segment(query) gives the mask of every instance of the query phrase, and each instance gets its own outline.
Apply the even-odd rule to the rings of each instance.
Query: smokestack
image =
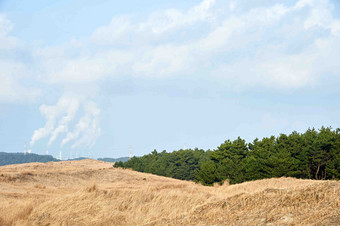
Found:
[[[25,140],[24,147],[24,155],[26,155],[26,150],[27,144],[26,146],[26,142]]]
[[[73,158],[72,154],[72,150],[70,148],[69,155],[69,159],[72,159]]]
[[[62,160],[62,154],[61,149],[59,155],[59,160]]]

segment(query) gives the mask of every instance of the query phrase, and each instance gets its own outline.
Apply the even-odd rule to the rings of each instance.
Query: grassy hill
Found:
[[[340,181],[307,180],[288,178],[276,178],[247,182],[235,185],[225,184],[221,186],[216,185],[211,187],[205,186],[188,181],[183,181],[134,171],[126,169],[113,168],[111,163],[94,160],[82,160],[78,161],[69,161],[42,163],[31,163],[16,165],[0,166],[0,225],[148,225],[263,225],[267,224],[278,225],[337,225],[340,220]]]

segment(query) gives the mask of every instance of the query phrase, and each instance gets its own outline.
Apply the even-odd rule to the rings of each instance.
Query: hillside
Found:
[[[121,225],[220,225],[224,224],[235,225],[243,224],[248,225],[288,225],[293,224],[338,225],[340,221],[340,181],[327,181],[305,180],[289,178],[277,178],[254,181],[235,185],[228,185],[209,187],[189,182],[149,174],[141,173],[126,169],[113,168],[111,163],[94,160],[83,160],[79,161],[71,161],[40,163],[30,163],[18,165],[0,166],[0,225],[94,225],[106,225],[110,224]]]
[[[35,162],[42,162],[59,161],[59,160],[54,158],[50,155],[41,155],[30,153],[25,153],[27,154],[21,153],[12,153],[0,152],[0,166],[12,164],[17,164]]]
[[[57,159],[50,155],[42,155],[31,153],[25,153],[27,154],[21,153],[12,153],[0,152],[0,166],[8,165],[13,164],[18,164],[36,162],[48,162],[52,161],[56,162],[61,160]],[[98,160],[108,162],[118,162],[120,161],[125,162],[129,160],[129,157],[121,157],[119,158],[98,158]],[[80,157],[78,158],[70,159],[67,161],[81,160],[88,159],[84,157]]]

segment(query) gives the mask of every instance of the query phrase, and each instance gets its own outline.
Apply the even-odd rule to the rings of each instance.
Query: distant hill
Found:
[[[88,159],[90,158],[82,157],[77,157],[79,158],[69,159],[66,161],[76,161]]]
[[[17,164],[35,162],[46,162],[55,161],[59,161],[61,160],[57,159],[50,155],[42,155],[30,153],[26,153],[26,155],[23,153],[12,153],[0,152],[0,166],[13,164]],[[98,158],[98,160],[108,162],[118,162],[120,161],[125,162],[129,160],[129,157],[122,157],[120,158]],[[89,158],[83,157],[78,157],[80,158],[70,159],[67,161],[82,160],[87,159]]]
[[[120,162],[125,162],[129,160],[129,157],[122,157],[118,158],[98,158],[97,160],[108,162],[117,162],[122,161]]]
[[[26,155],[23,153],[10,153],[0,152],[0,166],[12,164],[17,164],[35,162],[44,162],[57,161],[61,161],[59,160],[54,158],[50,155],[41,155],[30,153],[31,154],[27,153]]]
[[[59,161],[61,160],[57,159],[50,155],[42,155],[30,153],[26,153],[26,155],[23,153],[12,153],[0,152],[0,166],[13,164],[17,164],[35,162],[46,162],[55,161]],[[97,160],[108,162],[118,162],[120,161],[125,162],[129,160],[129,157],[122,157],[120,158],[98,158]],[[78,157],[80,158],[70,159],[67,161],[82,160],[87,159],[89,158],[83,157]]]

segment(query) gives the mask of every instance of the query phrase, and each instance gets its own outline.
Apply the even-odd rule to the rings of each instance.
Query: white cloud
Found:
[[[139,60],[133,65],[133,69],[136,76],[155,77],[176,76],[177,73],[180,74],[190,71],[189,64],[190,66],[190,58],[189,54],[190,49],[188,47],[184,46],[167,45],[163,45],[156,48],[150,49],[150,51],[144,53]]]
[[[170,9],[160,12],[155,12],[151,14],[147,21],[139,24],[138,27],[140,32],[145,32],[150,31],[157,35],[161,34],[170,30],[175,30],[183,27],[184,26],[189,26],[195,23],[209,19],[212,15],[211,10],[215,3],[215,0],[203,0],[199,5],[195,6],[187,11],[188,12],[183,12],[179,10],[175,9]]]
[[[1,14],[0,15],[0,49],[10,49],[18,45],[18,39],[14,38],[16,37],[9,36],[9,34],[12,30],[13,29],[13,25],[10,20],[7,19],[5,15]]]
[[[98,45],[108,45],[129,44],[129,39],[128,34],[132,32],[135,28],[130,22],[128,17],[119,17],[117,18],[113,18],[108,26],[102,26],[96,29],[93,33],[90,38],[92,42]]]
[[[211,74],[221,79],[232,80],[231,83],[239,87],[246,88],[250,86],[258,87],[261,86],[287,89],[304,87],[309,85],[313,85],[327,73],[340,74],[340,67],[336,62],[340,55],[339,47],[340,40],[338,34],[338,25],[340,20],[333,18],[331,12],[332,7],[328,1],[300,1],[294,6],[290,8],[281,5],[277,5],[266,9],[253,9],[249,12],[237,17],[237,21],[243,25],[243,30],[238,26],[234,26],[234,31],[228,33],[223,37],[229,37],[225,43],[229,43],[229,49],[224,48],[230,52],[241,52],[243,42],[244,48],[248,47],[249,51],[247,55],[239,56],[237,60],[231,59],[231,62],[227,62],[217,65],[217,67]],[[309,7],[309,12],[306,17],[298,11],[303,7]],[[209,41],[219,47],[223,46],[215,43],[223,43],[221,40],[223,36],[216,35],[217,42]],[[322,28],[321,34],[315,35],[315,27]],[[255,37],[265,38],[265,40],[258,41]],[[251,29],[257,25],[256,31]],[[228,28],[232,28],[233,26],[229,24]],[[271,40],[266,37],[273,37]]]
[[[27,101],[29,102],[33,102],[38,97],[41,95],[41,91],[37,89],[32,89],[25,87],[19,83],[16,79],[7,74],[2,71],[0,71],[0,103],[10,103],[17,102],[22,103]]]
[[[256,86],[287,89],[307,86],[317,81],[325,70],[323,66],[315,63],[323,58],[333,61],[329,56],[322,54],[323,49],[318,47],[317,43],[328,42],[335,43],[340,34],[340,21],[332,16],[332,4],[327,1],[299,0],[292,6],[288,6],[282,1],[269,6],[261,6],[243,10],[233,1],[225,2],[227,10],[223,11],[213,0],[205,0],[188,10],[168,9],[151,13],[144,21],[135,22],[133,16],[113,17],[109,25],[97,28],[89,38],[81,42],[73,40],[70,44],[58,47],[49,47],[36,51],[35,55],[40,63],[40,80],[50,84],[91,83],[121,76],[144,77],[162,79],[172,77],[201,75],[202,71],[206,72],[205,77],[214,76],[220,79],[235,79],[231,82],[240,87],[247,87],[251,83]],[[318,34],[314,31],[315,26],[321,29]],[[336,68],[332,72],[340,73]]]
[[[57,46],[30,46],[23,49],[20,41],[10,35],[14,26],[4,15],[0,14],[0,103],[31,100],[35,100],[41,92],[47,95],[50,88],[58,88],[67,93],[83,93],[82,98],[66,94],[53,106],[42,105],[40,111],[46,119],[45,126],[33,132],[31,144],[48,136],[50,145],[58,139],[62,139],[61,146],[69,144],[74,148],[82,146],[92,146],[100,134],[99,117],[100,108],[91,101],[97,98],[96,87],[99,83],[112,81],[116,77],[167,79],[175,77],[216,79],[226,89],[234,89],[247,90],[253,87],[286,90],[312,86],[323,81],[323,76],[329,74],[340,75],[340,67],[337,61],[340,57],[340,20],[333,15],[334,5],[328,0],[301,0],[290,6],[284,1],[276,1],[267,6],[247,7],[236,1],[224,1],[205,0],[187,10],[179,9],[168,9],[152,12],[139,22],[133,15],[113,17],[108,25],[97,27],[90,36],[79,39],[73,38],[67,43]],[[30,80],[33,85],[24,85],[26,80]],[[40,90],[34,85],[47,87]],[[29,51],[29,59],[23,57]],[[82,108],[84,115],[78,115]]]
[[[243,21],[236,17],[231,17],[223,21],[222,25],[218,27],[213,30],[205,37],[204,37],[197,42],[194,46],[195,49],[209,53],[213,53],[217,50],[221,51],[221,48],[225,49],[226,48],[232,48],[232,46],[230,46],[230,39],[231,35],[232,35],[239,32],[244,29],[244,25],[245,25]]]
[[[33,72],[36,79],[44,84],[53,85],[92,83],[114,77],[128,75],[138,77],[146,77],[159,79],[180,76],[194,76],[204,70],[207,76],[216,76],[221,79],[233,77],[240,87],[252,81],[259,86],[279,87],[286,89],[307,86],[317,80],[325,70],[323,66],[314,62],[325,59],[331,62],[335,61],[319,45],[328,46],[337,43],[340,33],[340,20],[333,17],[332,13],[333,7],[330,1],[299,0],[292,6],[286,5],[284,1],[274,3],[270,6],[259,6],[244,10],[233,1],[215,3],[215,0],[205,0],[188,10],[174,9],[168,9],[161,11],[153,12],[144,20],[136,22],[134,16],[125,16],[113,17],[109,25],[98,27],[91,36],[80,41],[73,38],[69,43],[58,46],[49,46],[35,50],[32,56],[35,63]],[[0,97],[12,99],[25,98],[20,95],[14,98],[14,90],[20,85],[18,74],[27,74],[27,68],[11,74],[3,69],[0,73],[5,85],[0,93]],[[0,38],[7,39],[13,25],[5,16],[0,15]],[[25,63],[20,62],[12,68],[25,67]],[[333,73],[340,73],[337,68],[333,66]],[[337,57],[336,52],[331,50],[333,57]],[[30,96],[34,97],[37,92],[33,92]],[[14,64],[14,60],[7,65]],[[225,4],[225,9],[220,5]],[[321,29],[316,32],[316,28]]]
[[[312,82],[310,77],[311,73],[310,67],[306,67],[306,65],[312,66],[311,65],[314,61],[313,57],[308,57],[297,55],[298,56],[283,57],[282,59],[272,60],[274,61],[269,60],[266,62],[255,66],[257,70],[256,73],[263,76],[263,80],[267,82],[269,86],[270,85],[277,86],[276,84],[280,84],[281,87],[286,88],[291,88],[300,87],[305,85],[309,82]]]
[[[39,89],[31,87],[30,85],[26,86],[20,81],[25,81],[32,77],[29,70],[28,70],[26,65],[20,62],[16,62],[12,60],[4,59],[0,59],[0,103],[9,102],[23,102],[27,101],[31,102],[35,100],[41,93]]]
[[[6,37],[9,32],[13,29],[13,24],[5,17],[6,16],[1,14],[0,17],[0,37]]]
[[[112,47],[117,47],[118,49],[122,46],[136,46],[152,42],[161,39],[167,39],[167,34],[176,32],[179,29],[188,27],[207,20],[214,15],[211,11],[215,3],[215,0],[204,0],[198,5],[193,7],[186,11],[175,9],[167,9],[163,11],[155,11],[150,14],[145,21],[137,22],[133,22],[133,17],[123,16],[117,17],[113,17],[109,25],[98,27],[93,33],[90,38],[90,42],[100,46],[103,45],[108,45]]]
[[[33,101],[40,95],[40,91],[36,88],[30,87],[30,85],[24,85],[22,81],[26,81],[28,79],[32,77],[32,72],[28,69],[28,65],[26,63],[22,62],[16,58],[15,54],[18,48],[20,48],[19,44],[19,40],[14,37],[10,36],[10,33],[14,27],[12,23],[7,19],[5,15],[0,14],[0,103],[9,102],[16,102]]]
[[[294,9],[299,9],[307,6],[311,6],[315,1],[316,0],[300,0],[298,1],[297,1],[294,7]]]
[[[131,58],[133,57],[130,53],[122,51],[101,51],[92,55],[82,56],[75,59],[71,59],[67,62],[62,62],[63,67],[61,69],[51,73],[48,82],[51,83],[87,83],[91,82],[105,79],[106,77],[115,76],[118,74],[121,66],[131,62]]]

